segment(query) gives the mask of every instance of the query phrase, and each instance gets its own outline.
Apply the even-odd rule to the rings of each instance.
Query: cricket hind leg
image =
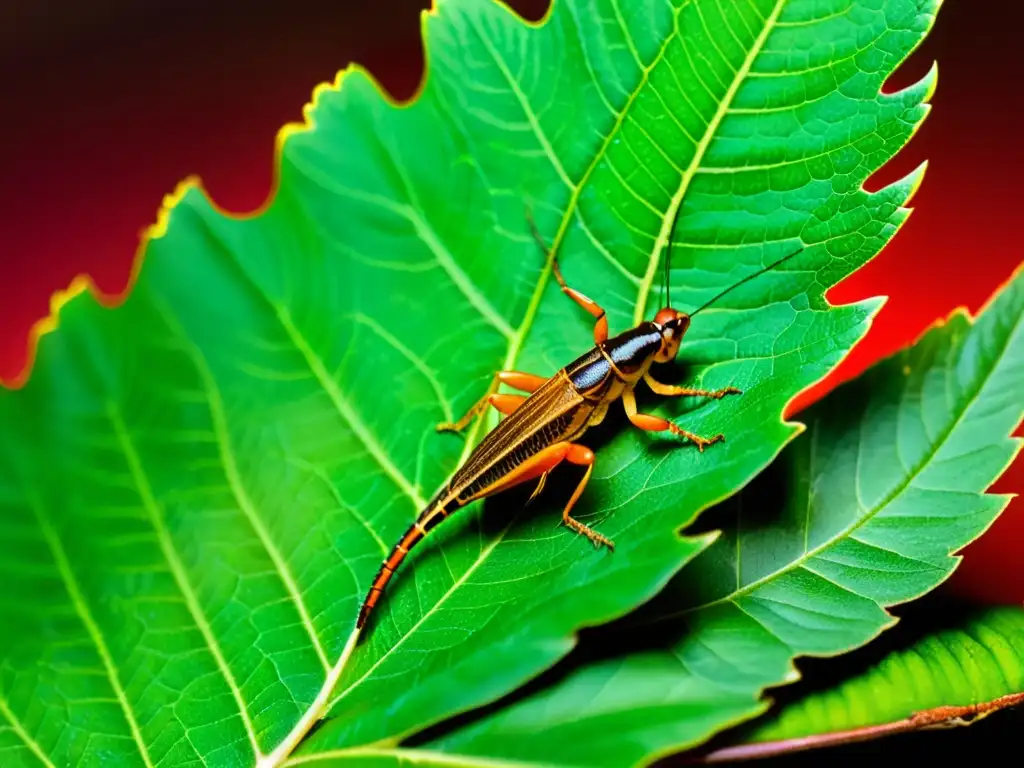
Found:
[[[471,422],[473,418],[481,414],[490,405],[506,415],[527,399],[519,396],[494,394],[490,390],[497,383],[503,383],[522,392],[532,393],[545,383],[548,379],[531,374],[514,371],[500,371],[495,374],[487,393],[470,408],[462,418],[455,422],[442,422],[435,427],[438,432],[450,431],[455,432],[460,432]]]
[[[622,399],[627,416],[632,424],[640,429],[651,432],[658,432],[667,430],[676,435],[687,439],[696,444],[701,453],[705,447],[725,440],[724,434],[718,434],[708,439],[682,429],[672,422],[666,419],[638,412],[635,400],[635,395],[632,389],[625,389],[622,395]]]
[[[572,517],[570,512],[582,494],[591,475],[595,458],[594,454],[589,448],[575,443],[560,442],[549,446],[525,461],[501,480],[488,488],[485,495],[491,495],[532,480],[537,479],[539,483],[529,498],[533,500],[543,488],[547,475],[556,467],[564,461],[579,466],[587,466],[587,471],[563,511],[562,520],[567,527],[584,535],[597,546],[606,546],[614,550],[614,545],[611,540]]]
[[[570,287],[565,280],[561,272],[557,257],[552,257],[552,263],[553,273],[562,291],[581,307],[595,318],[594,336],[595,344],[600,344],[607,340],[609,332],[606,311],[597,303],[582,293]],[[548,247],[537,228],[532,216],[528,216],[532,234],[534,238],[544,252],[548,253]]]
[[[572,517],[570,513],[583,492],[591,476],[596,458],[594,453],[587,447],[577,444],[571,444],[565,458],[570,463],[580,466],[585,466],[586,470],[584,475],[563,511],[562,516],[563,523],[572,530],[585,536],[597,547],[605,546],[614,551],[614,543],[607,537]]]

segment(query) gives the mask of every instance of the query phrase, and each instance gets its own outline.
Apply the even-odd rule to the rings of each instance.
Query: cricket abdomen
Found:
[[[488,494],[489,489],[510,472],[543,449],[555,443],[572,439],[585,429],[591,408],[563,373],[559,372],[507,416],[487,435],[452,479],[450,486],[460,502],[464,504]]]
[[[467,503],[505,477],[542,450],[565,439],[570,434],[572,425],[576,420],[577,407],[564,412],[560,415],[543,423],[535,430],[509,445],[496,461],[468,481],[466,485],[459,490],[458,497],[461,503]]]
[[[379,600],[385,588],[411,549],[423,539],[429,531],[462,505],[451,493],[450,486],[446,485],[425,508],[392,549],[389,555],[382,563],[360,609],[356,624],[357,630],[364,625],[370,613]]]

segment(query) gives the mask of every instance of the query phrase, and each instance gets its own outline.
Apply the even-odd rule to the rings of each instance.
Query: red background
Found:
[[[423,69],[418,15],[426,0],[376,0],[357,9],[339,0],[292,0],[288,3],[232,0],[145,1],[7,0],[0,12],[0,72],[4,72],[2,138],[4,203],[0,208],[0,381],[13,382],[25,368],[29,326],[47,313],[49,296],[80,272],[90,273],[106,294],[124,290],[141,230],[152,222],[163,195],[188,174],[198,174],[218,205],[239,213],[261,206],[271,189],[275,132],[285,123],[298,120],[314,86],[353,60],[366,65],[398,99],[413,94]],[[872,187],[901,176],[927,158],[931,163],[909,221],[891,245],[868,266],[831,292],[832,301],[845,302],[882,294],[891,296],[868,337],[815,395],[916,338],[929,324],[962,304],[975,312],[1023,259],[1015,231],[1024,153],[1018,134],[1020,114],[1016,31],[1024,13],[996,0],[947,0],[931,37],[895,76],[890,89],[917,80],[937,58],[941,72],[933,112],[911,144],[871,182]],[[958,592],[991,601],[1024,601],[1024,500],[1018,499],[985,537],[967,550],[967,558],[949,586]],[[1006,493],[1024,490],[1024,456],[993,488]],[[510,3],[533,20],[542,16],[546,2],[520,0]]]

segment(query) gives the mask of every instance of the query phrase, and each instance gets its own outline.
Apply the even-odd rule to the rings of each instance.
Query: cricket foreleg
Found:
[[[695,443],[702,453],[706,446],[725,440],[724,435],[719,434],[711,438],[704,438],[682,429],[672,422],[666,419],[650,415],[638,413],[635,400],[635,395],[630,388],[623,392],[622,398],[627,416],[633,425],[645,431],[658,432],[667,430],[674,434],[685,438]]]
[[[706,390],[689,388],[665,384],[654,379],[649,373],[645,373],[643,378],[650,388],[656,393],[663,396],[693,396],[706,397],[716,399],[720,399],[727,395],[734,394],[742,394],[741,390],[734,387],[728,387],[718,390]]]
[[[491,393],[490,388],[494,387],[494,382],[506,384],[513,388],[531,394],[547,381],[544,377],[513,371],[499,371],[494,378],[488,392],[470,408],[462,418],[455,422],[445,422],[437,425],[437,431],[451,431],[458,432],[465,428],[473,418],[481,414],[489,405],[493,405],[496,409],[505,414],[511,413],[525,398],[509,395],[499,395]],[[515,406],[512,406],[513,398],[516,398]]]

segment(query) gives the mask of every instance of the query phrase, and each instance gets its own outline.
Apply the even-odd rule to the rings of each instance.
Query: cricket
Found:
[[[455,511],[475,501],[537,479],[530,501],[542,492],[548,475],[563,461],[586,469],[562,513],[562,523],[597,546],[614,550],[614,542],[571,515],[591,476],[596,458],[593,450],[577,442],[589,429],[602,423],[614,401],[621,400],[630,424],[647,432],[669,432],[696,445],[699,451],[726,438],[721,434],[706,438],[685,430],[668,419],[638,412],[634,390],[642,380],[656,394],[668,397],[692,396],[716,399],[742,394],[738,388],[728,387],[714,391],[664,384],[649,372],[653,364],[675,361],[692,318],[741,285],[773,269],[800,253],[799,249],[735,283],[689,314],[671,307],[670,284],[671,236],[664,261],[665,305],[652,319],[611,338],[605,310],[595,301],[567,285],[554,254],[551,261],[554,276],[563,293],[594,318],[594,347],[548,378],[518,371],[498,371],[486,393],[458,422],[437,424],[437,430],[459,432],[491,406],[505,416],[485,437],[411,525],[385,558],[360,608],[355,629],[362,629],[387,585],[412,548]],[[546,256],[548,249],[532,217],[528,216],[531,233]],[[525,394],[491,393],[500,382]],[[670,232],[674,230],[681,210],[678,206]]]

